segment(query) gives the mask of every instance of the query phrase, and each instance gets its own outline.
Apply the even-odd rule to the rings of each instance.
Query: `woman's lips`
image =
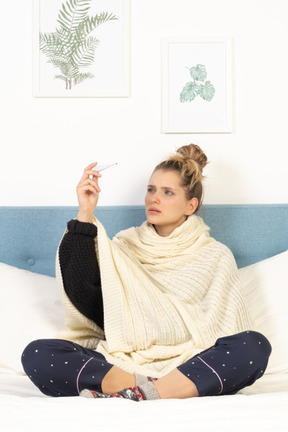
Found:
[[[148,211],[149,214],[155,215],[161,213],[159,210],[152,208],[151,207]]]

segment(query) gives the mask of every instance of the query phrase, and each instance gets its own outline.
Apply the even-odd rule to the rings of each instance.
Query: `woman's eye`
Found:
[[[153,192],[153,188],[147,188],[147,192],[151,192],[149,193]]]
[[[165,194],[169,195],[173,195],[173,192],[168,190],[167,191],[166,189]]]

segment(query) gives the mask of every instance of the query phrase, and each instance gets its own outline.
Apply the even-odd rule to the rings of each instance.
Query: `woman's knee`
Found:
[[[247,348],[243,351],[243,361],[247,362],[249,359],[249,366],[254,367],[256,371],[261,371],[260,375],[262,375],[266,369],[270,355],[272,350],[271,345],[267,338],[263,334],[256,331],[251,330],[239,334],[240,342]]]
[[[21,359],[24,371],[29,377],[31,374],[31,372],[36,370],[40,373],[41,366],[43,363],[43,359],[48,357],[51,352],[53,348],[53,340],[47,339],[38,339],[40,340],[35,340],[29,343],[23,351]],[[44,368],[42,372],[46,372]]]
[[[272,349],[271,345],[267,338],[261,333],[256,331],[246,331],[248,332],[244,332],[244,336],[243,337],[247,340],[248,340],[252,350],[260,357],[268,359],[271,353]]]

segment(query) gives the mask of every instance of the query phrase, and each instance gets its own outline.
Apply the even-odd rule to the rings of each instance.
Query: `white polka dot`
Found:
[[[186,375],[189,377],[190,375],[191,374]]]
[[[196,362],[192,362],[193,366],[195,363]]]
[[[261,344],[261,341],[259,341],[259,344]]]
[[[38,349],[34,351],[37,353],[38,351]]]
[[[243,342],[243,344],[246,344],[248,342]]]
[[[253,361],[250,361],[250,364],[253,364]]]
[[[53,383],[53,380],[50,380],[51,383]]]
[[[230,354],[230,351],[227,351],[227,354]]]
[[[68,364],[67,360],[65,363],[66,364]]]
[[[237,368],[236,369],[235,365],[233,369],[236,370]]]
[[[221,365],[224,367],[227,365],[223,364]]]
[[[226,381],[226,379],[223,380]]]
[[[51,368],[52,367],[55,365],[51,364]]]

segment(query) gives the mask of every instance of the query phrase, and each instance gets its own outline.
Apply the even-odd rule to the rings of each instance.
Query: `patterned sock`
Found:
[[[120,398],[129,399],[135,401],[140,401],[145,400],[145,396],[144,396],[139,388],[140,387],[134,386],[136,387],[131,387],[123,390],[117,393],[110,394],[106,394],[102,393],[92,390],[85,389],[80,392],[80,396],[88,398]]]
[[[112,394],[105,394],[92,390],[85,389],[80,392],[80,396],[88,398],[121,398],[128,399],[139,402],[145,400],[153,400],[160,399],[159,395],[152,381],[148,381],[143,384],[140,389],[138,386],[128,388],[116,393]]]
[[[148,377],[146,376],[135,373],[134,376],[135,376],[136,384],[134,384],[138,387],[143,385],[148,382],[153,382],[157,380],[157,378]]]

